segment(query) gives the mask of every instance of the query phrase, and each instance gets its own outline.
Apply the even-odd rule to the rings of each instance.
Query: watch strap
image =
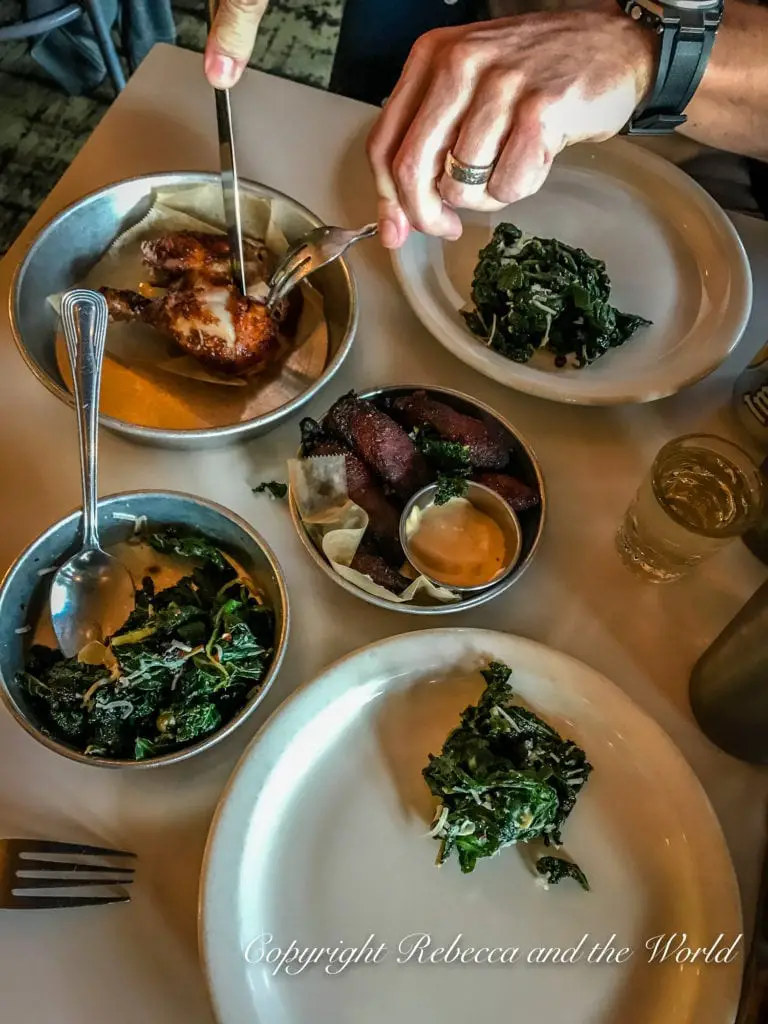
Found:
[[[655,78],[645,101],[636,111],[624,130],[625,134],[660,134],[672,131],[687,120],[684,111],[690,102],[704,74],[722,15],[722,1],[703,11],[680,9],[667,9],[658,14],[634,0],[620,4],[630,17],[658,33],[660,45]]]

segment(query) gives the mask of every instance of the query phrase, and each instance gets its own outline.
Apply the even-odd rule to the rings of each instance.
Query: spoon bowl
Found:
[[[82,549],[57,571],[51,587],[51,621],[59,646],[65,657],[74,657],[87,643],[103,640],[123,624],[135,605],[135,584],[126,567],[116,558],[105,552],[99,543],[97,513],[97,470],[98,412],[102,365],[106,340],[108,316],[106,301],[100,293],[76,288],[66,293],[61,302],[61,315],[74,386],[74,396],[78,420],[83,496]]]
[[[65,657],[73,657],[87,644],[93,641],[102,641],[122,626],[135,606],[135,584],[129,572],[118,559],[99,548],[93,548],[80,552],[58,569],[53,579],[50,594],[51,622],[60,647]]]

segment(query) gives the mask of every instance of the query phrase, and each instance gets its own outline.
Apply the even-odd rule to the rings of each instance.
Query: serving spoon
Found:
[[[53,578],[50,595],[51,621],[61,650],[65,657],[73,657],[90,642],[103,640],[122,626],[135,605],[135,587],[131,575],[121,561],[101,549],[98,530],[97,474],[98,412],[102,368],[107,332],[108,312],[105,297],[94,291],[76,289],[65,293],[61,303],[61,315],[72,376],[79,435],[83,498],[82,545],[80,551],[59,568]]]

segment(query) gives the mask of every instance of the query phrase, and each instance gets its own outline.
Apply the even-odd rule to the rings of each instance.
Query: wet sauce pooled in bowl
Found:
[[[490,583],[504,570],[508,563],[508,553],[504,532],[496,521],[465,498],[452,498],[443,505],[431,504],[424,509],[413,507],[405,524],[409,553],[422,569],[432,578],[449,586],[460,587],[475,587]]]

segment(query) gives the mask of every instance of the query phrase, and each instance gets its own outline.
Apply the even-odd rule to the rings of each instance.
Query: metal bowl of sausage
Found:
[[[506,591],[518,581],[530,564],[539,546],[546,516],[546,499],[544,478],[537,458],[531,446],[515,427],[495,411],[472,397],[449,389],[415,384],[388,386],[355,394],[357,400],[372,403],[377,409],[396,421],[407,435],[419,413],[419,405],[405,414],[396,407],[410,396],[420,404],[423,396],[429,406],[428,411],[437,415],[428,426],[432,427],[446,416],[454,419],[447,426],[456,439],[464,426],[469,426],[476,437],[492,439],[493,445],[502,449],[501,457],[491,452],[490,458],[479,456],[475,461],[488,464],[474,467],[473,478],[488,486],[504,490],[518,517],[522,533],[522,547],[513,571],[496,584],[476,592],[463,595],[459,601],[442,603],[424,597],[408,602],[395,602],[363,590],[335,571],[304,525],[293,489],[289,496],[291,516],[299,538],[309,556],[323,573],[348,592],[383,609],[417,615],[447,614],[471,609],[489,601]],[[364,458],[367,453],[351,450],[365,465],[378,498],[383,494],[387,501],[403,508],[411,495],[395,489],[372,469],[375,458]],[[317,422],[323,427],[327,426],[338,403]],[[350,497],[358,503],[367,503],[367,499],[350,491]],[[344,447],[349,447],[349,437],[335,436]],[[302,444],[297,457],[302,458],[310,454]],[[380,425],[386,429],[390,425],[383,420]],[[443,437],[449,436],[438,430]]]
[[[10,297],[10,320],[15,341],[29,369],[49,391],[71,406],[74,401],[57,357],[58,315],[47,298],[80,284],[117,238],[143,220],[151,209],[158,191],[183,190],[217,183],[219,176],[200,172],[170,172],[125,179],[86,196],[55,216],[38,234],[16,270]],[[124,414],[120,417],[102,412],[100,422],[111,430],[147,444],[182,449],[219,447],[265,434],[294,415],[319,392],[338,371],[352,345],[358,321],[357,289],[352,272],[343,258],[313,275],[312,285],[321,294],[327,333],[327,354],[321,372],[308,378],[305,387],[294,397],[267,411],[243,417],[241,387],[213,388],[205,384],[175,397],[180,407],[215,401],[216,426],[147,425]],[[290,245],[323,223],[315,214],[290,197],[259,183],[241,180],[244,197],[269,201],[277,225]],[[141,391],[142,374],[119,385],[126,394],[125,403],[130,408],[130,394]],[[102,409],[106,408],[109,390],[106,372],[102,392]]]

